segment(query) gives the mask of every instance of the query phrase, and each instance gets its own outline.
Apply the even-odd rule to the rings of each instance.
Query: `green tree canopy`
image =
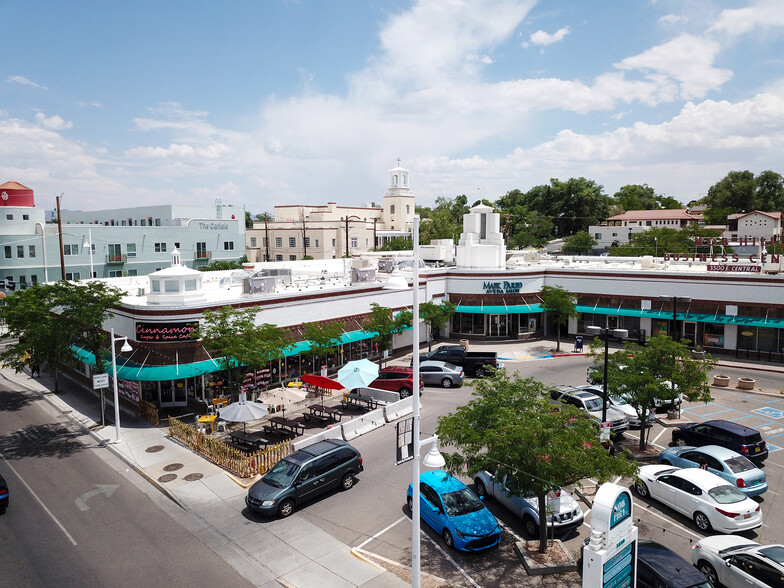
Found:
[[[758,210],[766,212],[779,212],[784,211],[784,180],[781,175],[772,171],[764,171],[755,177],[751,170],[729,172],[724,178],[709,188],[707,196],[700,201],[708,207],[705,214],[705,219],[708,224],[727,224],[727,215]]]
[[[413,249],[413,244],[411,239],[406,237],[396,237],[384,243],[381,247],[376,250],[381,251],[404,251]]]
[[[419,309],[421,318],[425,321],[428,326],[428,350],[432,350],[432,336],[434,332],[438,332],[442,327],[448,324],[453,314],[455,313],[457,306],[448,301],[444,300],[440,302],[429,301],[421,303]]]
[[[617,204],[623,211],[640,210],[652,210],[660,208],[654,189],[645,184],[643,185],[634,184],[622,186],[613,196]]]
[[[370,333],[375,333],[373,340],[377,342],[381,356],[379,360],[379,365],[383,367],[383,352],[390,349],[394,335],[412,326],[413,312],[406,310],[402,311],[394,315],[391,309],[386,307],[381,306],[376,303],[371,303],[371,311],[370,316],[363,321],[362,326],[363,331]]]
[[[706,244],[695,247],[695,237],[703,237],[704,239],[721,236],[721,231],[714,229],[710,229],[696,225],[690,225],[682,229],[672,229],[664,227],[655,227],[632,235],[630,242],[609,249],[610,256],[639,257],[647,255],[659,257],[666,253],[702,253],[711,254],[711,247]],[[724,252],[732,252],[731,248],[725,247]],[[714,248],[713,254],[721,252]]]
[[[343,329],[340,323],[304,322],[303,325],[303,338],[311,343],[311,348],[304,354],[312,357],[325,358],[330,354],[336,353],[341,343],[341,338],[343,334]]]
[[[586,231],[580,231],[571,236],[565,238],[562,251],[568,253],[590,253],[593,247],[599,243]]]
[[[561,340],[560,335],[561,326],[567,324],[570,318],[576,318],[580,315],[576,310],[577,296],[560,287],[543,286],[541,290],[542,308],[548,315],[556,326],[556,330],[557,344],[556,351],[560,351],[560,344]]]
[[[426,207],[415,207],[421,219],[420,228],[420,243],[426,244],[435,239],[452,239],[457,242],[462,231],[463,221],[463,215],[468,213],[467,199],[466,195],[460,195],[452,199],[441,197],[436,198],[436,205],[433,209]]]
[[[439,420],[437,432],[442,442],[442,452],[446,446],[453,446],[457,451],[445,455],[449,471],[456,474],[467,472],[471,475],[482,470],[496,472],[499,477],[505,476],[511,494],[517,496],[533,493],[538,497],[539,512],[546,512],[545,499],[548,490],[575,484],[588,477],[603,482],[617,476],[634,476],[638,466],[623,455],[612,458],[599,441],[595,424],[574,406],[550,403],[547,389],[543,384],[530,378],[523,379],[517,374],[510,377],[504,370],[497,370],[492,377],[474,381],[472,400]],[[540,551],[546,552],[546,525],[540,525]]]

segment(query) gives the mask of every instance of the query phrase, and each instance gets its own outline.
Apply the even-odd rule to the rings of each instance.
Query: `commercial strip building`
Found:
[[[63,279],[72,280],[129,276],[142,276],[170,265],[172,249],[178,249],[189,267],[203,266],[214,260],[236,261],[244,254],[245,238],[245,214],[243,209],[216,202],[214,206],[161,205],[82,212],[62,211],[62,244],[58,224],[46,221],[46,210],[36,207],[33,190],[15,182],[5,182],[0,188],[0,277],[13,287]]]
[[[271,261],[293,261],[307,259],[331,259],[356,256],[382,246],[391,240],[399,237],[410,238],[415,210],[415,200],[409,184],[409,171],[399,166],[389,170],[389,186],[383,198],[383,206],[343,207],[331,202],[324,206],[292,205],[274,207],[273,219],[254,223],[252,229],[248,229],[246,247],[248,259],[252,262]]]
[[[677,334],[711,353],[733,353],[746,350],[777,354],[784,348],[784,275],[773,265],[781,260],[769,258],[765,272],[759,260],[656,260],[649,258],[548,257],[533,251],[507,256],[500,229],[500,216],[481,204],[465,215],[463,233],[457,248],[457,266],[421,269],[417,285],[421,301],[450,300],[458,310],[443,334],[454,338],[508,340],[554,334],[554,328],[542,310],[539,295],[543,286],[559,286],[577,295],[579,316],[564,328],[563,336],[584,335],[590,325],[628,329],[630,338],[639,339],[660,333]],[[147,276],[109,280],[128,293],[104,327],[128,338],[134,350],[118,359],[120,389],[128,401],[139,402],[140,397],[165,408],[204,399],[221,390],[220,364],[189,334],[206,310],[222,305],[260,309],[257,320],[287,328],[295,344],[282,359],[269,362],[268,369],[247,376],[247,384],[274,385],[307,372],[319,372],[322,364],[302,354],[310,345],[301,339],[303,322],[340,323],[344,333],[340,350],[326,361],[331,374],[349,360],[379,355],[376,347],[361,325],[374,302],[397,311],[412,306],[412,291],[384,290],[388,275],[369,267],[361,260],[344,259],[248,265],[245,272],[196,272],[182,265],[175,252],[171,266]],[[82,361],[81,372],[87,378],[94,360],[85,350],[74,349]],[[398,349],[412,346],[411,330],[397,336],[393,346]]]

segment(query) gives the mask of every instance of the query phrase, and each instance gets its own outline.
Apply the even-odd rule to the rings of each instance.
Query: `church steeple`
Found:
[[[400,158],[397,159],[398,166],[390,170],[389,171],[389,184],[386,196],[395,196],[408,195],[410,191],[409,180],[409,172],[407,169],[400,167]]]

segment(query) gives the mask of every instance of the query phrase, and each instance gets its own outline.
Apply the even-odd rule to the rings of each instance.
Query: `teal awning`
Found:
[[[483,314],[514,314],[537,313],[543,312],[540,304],[535,304],[531,305],[507,305],[501,306],[497,305],[479,306],[457,305],[456,312],[460,313]]]
[[[759,317],[748,317],[717,314],[707,314],[687,312],[677,312],[677,320],[730,325],[776,328],[784,328],[784,319]],[[596,314],[616,316],[644,317],[663,320],[671,320],[673,316],[672,310],[661,310],[595,307],[581,305],[577,305],[576,310],[582,314]]]

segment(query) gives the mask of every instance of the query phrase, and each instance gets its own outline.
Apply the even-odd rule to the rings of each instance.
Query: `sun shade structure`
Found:
[[[264,392],[260,394],[259,401],[269,405],[283,407],[283,414],[285,417],[285,409],[288,404],[295,404],[305,400],[307,393],[297,388],[291,388],[285,387]]]
[[[260,403],[247,400],[246,393],[240,393],[238,402],[233,403],[218,410],[219,417],[225,420],[233,422],[241,422],[244,424],[250,421],[258,420],[269,414],[269,412],[266,405]]]
[[[372,382],[378,377],[379,368],[377,364],[365,358],[351,361],[346,364],[338,371],[337,380],[346,388],[350,389],[368,386]]]

